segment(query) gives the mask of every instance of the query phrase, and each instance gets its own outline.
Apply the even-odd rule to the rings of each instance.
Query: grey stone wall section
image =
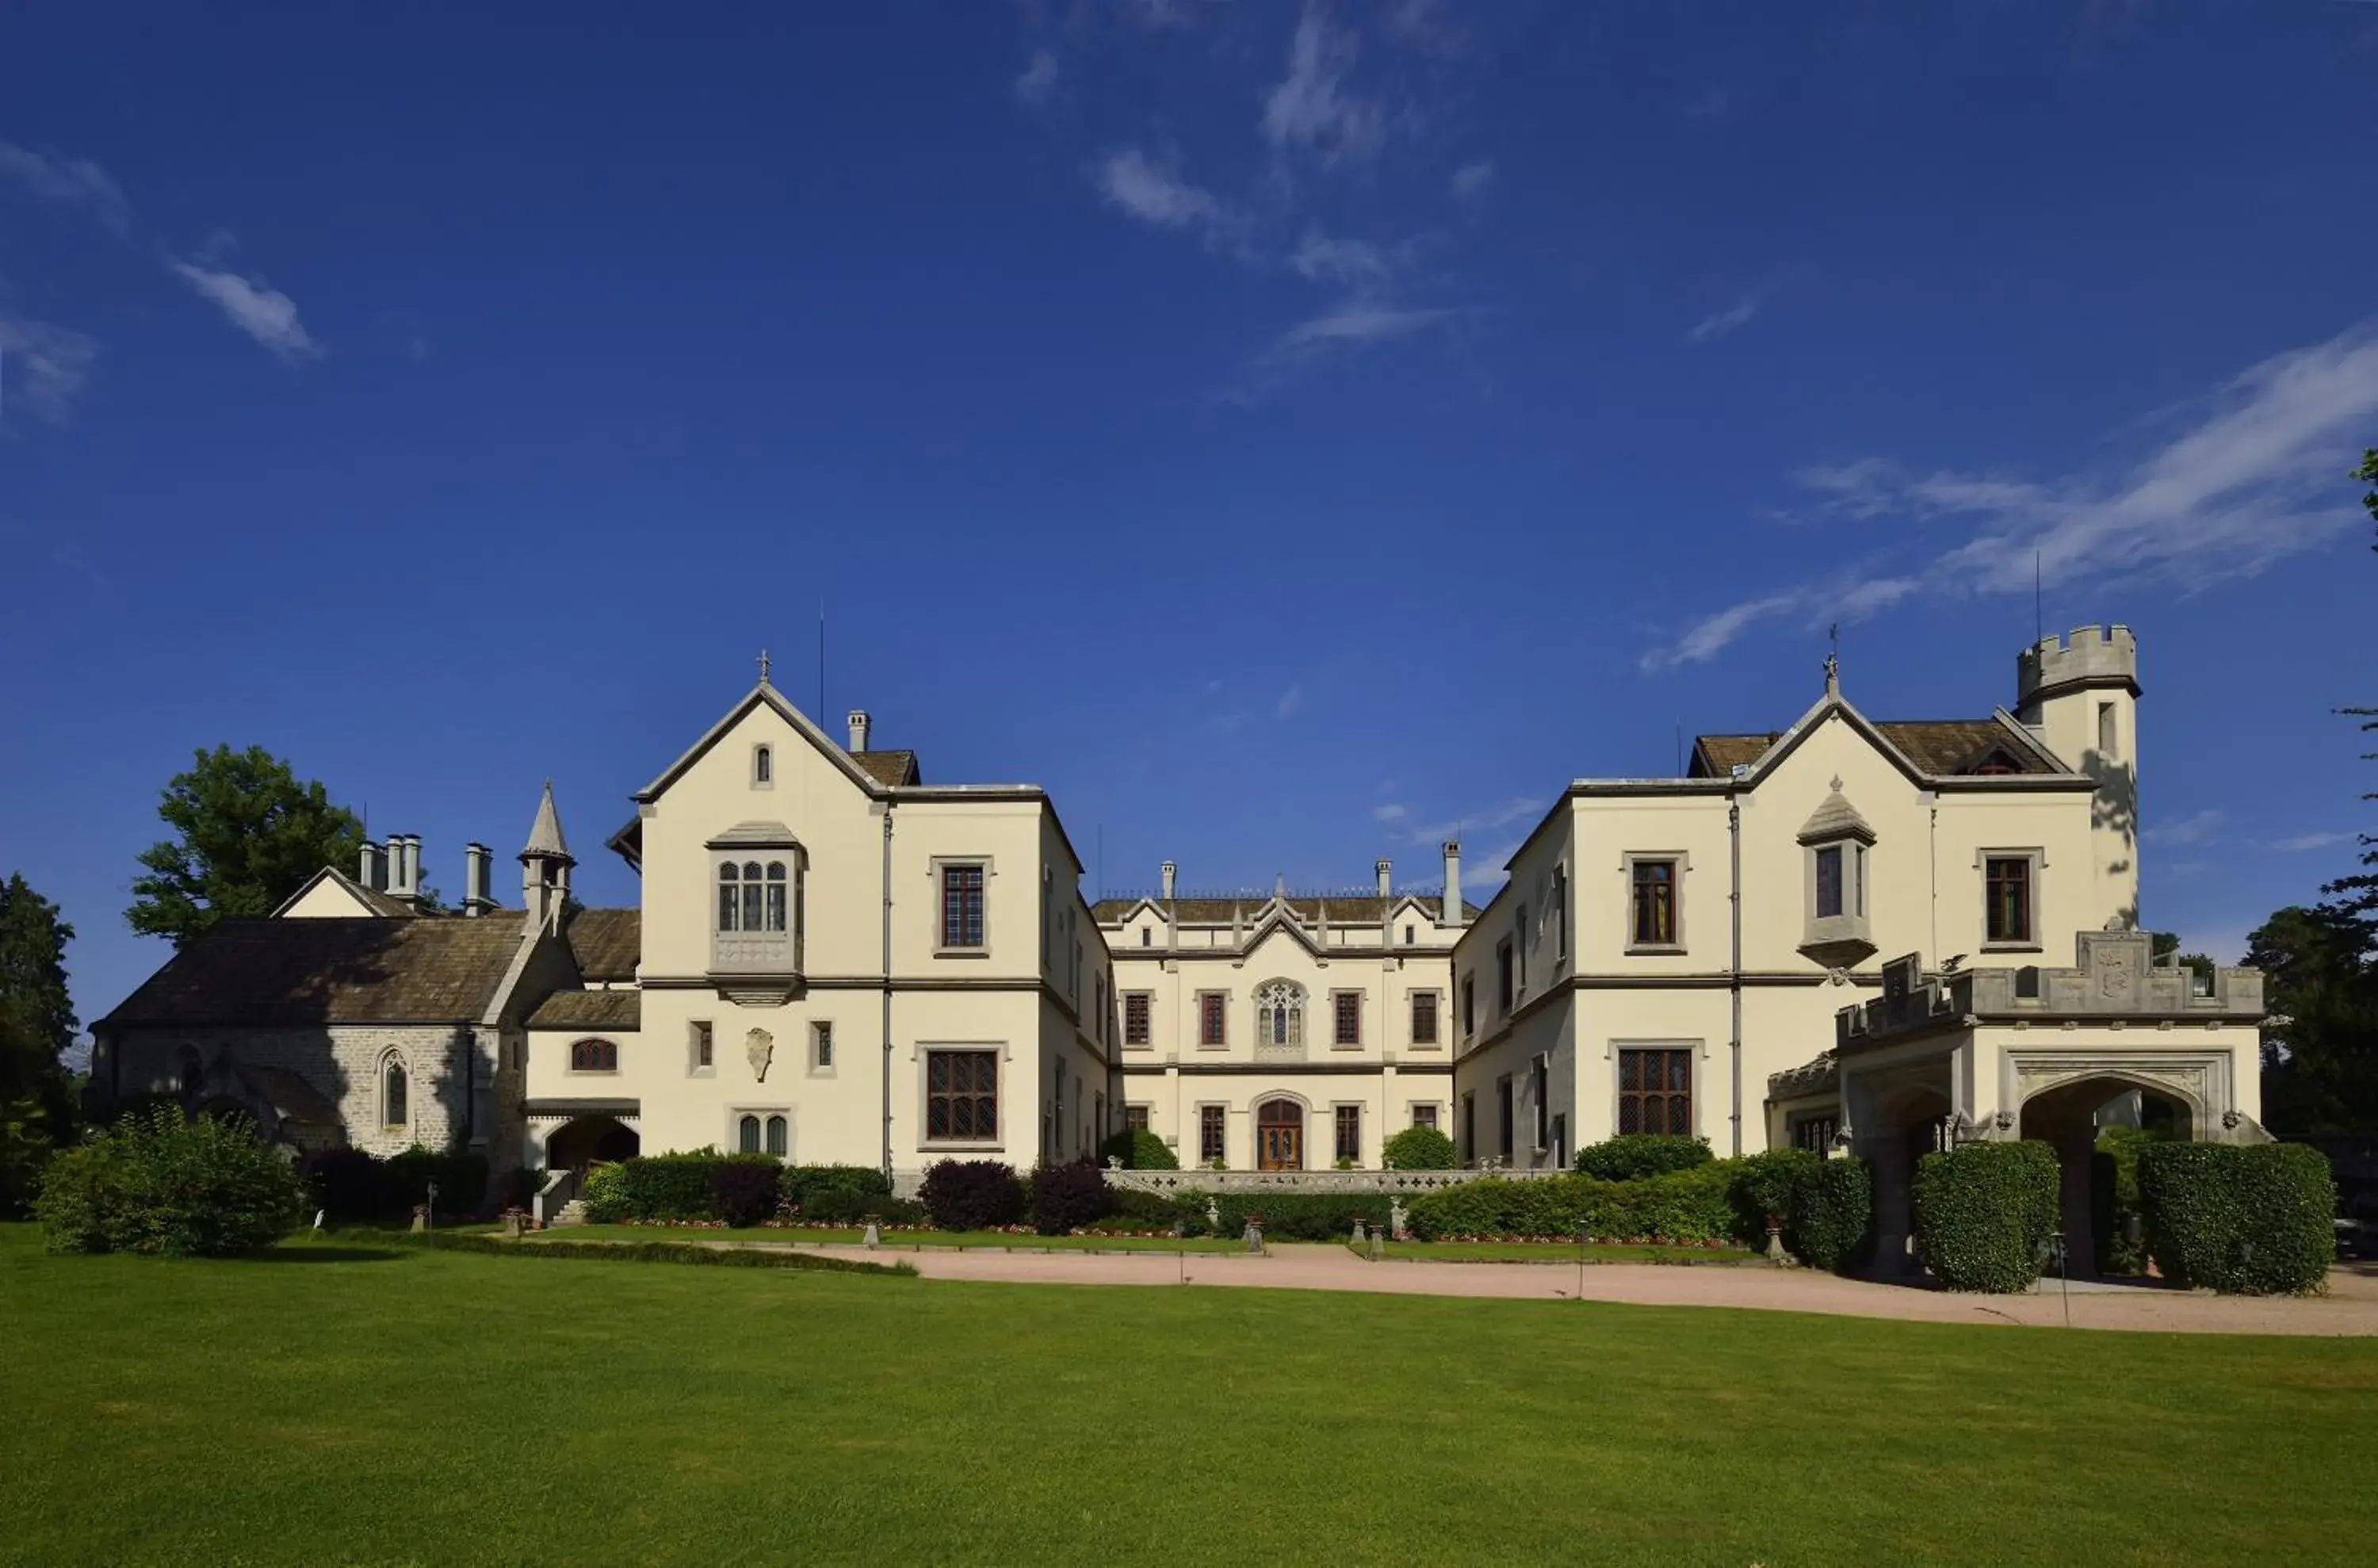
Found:
[[[340,1110],[350,1145],[383,1156],[417,1144],[440,1152],[462,1147],[467,1128],[470,1146],[483,1146],[496,1129],[493,1085],[495,1030],[455,1024],[335,1024],[262,1028],[222,1026],[177,1028],[127,1027],[113,1042],[116,1092],[122,1096],[179,1092],[178,1058],[184,1045],[197,1048],[210,1090],[226,1083],[223,1062],[285,1069],[298,1075]],[[409,1071],[409,1127],[392,1135],[380,1123],[379,1065],[391,1048],[403,1055]],[[475,1086],[477,1105],[465,1109],[466,1084]]]

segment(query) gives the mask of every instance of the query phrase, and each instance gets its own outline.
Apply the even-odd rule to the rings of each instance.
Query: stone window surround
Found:
[[[808,1026],[807,1071],[811,1078],[833,1078],[837,1075],[835,1056],[834,1021],[830,1019],[811,1019]]]
[[[915,1068],[915,1107],[918,1148],[939,1152],[1004,1152],[1011,1089],[1009,1067],[1013,1054],[1005,1042],[941,1041],[919,1042],[909,1055]],[[991,1052],[994,1059],[994,1116],[998,1135],[991,1140],[937,1140],[927,1136],[930,1120],[930,1055],[944,1051]]]
[[[1201,1101],[1195,1105],[1198,1152],[1195,1164],[1198,1168],[1207,1167],[1211,1160],[1219,1159],[1228,1166],[1228,1130],[1230,1109],[1226,1101]],[[1210,1154],[1207,1152],[1204,1134],[1209,1111],[1219,1111],[1220,1123],[1219,1152]]]
[[[619,1053],[618,1043],[604,1035],[580,1036],[570,1043],[565,1060],[565,1073],[570,1076],[587,1077],[617,1077],[621,1070],[619,1066]],[[578,1047],[582,1044],[609,1045],[613,1066],[607,1067],[582,1067],[576,1065]]]
[[[1510,937],[1506,937],[1495,946],[1495,973],[1496,984],[1493,999],[1497,1011],[1496,1016],[1507,1018],[1515,1010],[1520,998],[1516,962],[1515,941]]]
[[[1348,1110],[1353,1113],[1355,1149],[1351,1157],[1359,1164],[1363,1157],[1362,1151],[1365,1129],[1363,1125],[1364,1103],[1360,1101],[1345,1100],[1332,1102],[1330,1120],[1332,1141],[1330,1167],[1334,1167],[1339,1159],[1347,1157],[1340,1148],[1340,1119]]]
[[[766,1124],[770,1117],[783,1117],[787,1126],[786,1152],[776,1157],[790,1164],[796,1147],[794,1108],[787,1104],[735,1104],[727,1109],[725,1115],[725,1135],[720,1147],[731,1152],[741,1152],[739,1123],[744,1116],[757,1116],[761,1122],[760,1152],[766,1152]]]
[[[731,831],[705,842],[709,877],[705,922],[709,934],[711,969],[717,973],[800,972],[805,952],[807,849],[789,832],[771,823],[764,831],[739,838]],[[731,862],[739,866],[756,858],[763,865],[772,859],[786,862],[786,926],[782,932],[719,931],[717,902],[720,869]]]
[[[991,956],[991,897],[996,873],[993,856],[975,854],[931,857],[928,874],[933,892],[931,907],[932,923],[932,954],[935,958],[987,959]],[[946,931],[943,881],[944,869],[951,867],[979,867],[982,873],[981,914],[984,941],[979,947],[947,946],[943,939]]]
[[[2043,952],[2041,896],[2044,885],[2044,874],[2049,864],[2044,846],[1984,847],[1976,849],[1973,862],[1983,899],[1980,950],[1992,953]],[[2030,929],[2025,940],[1992,941],[1988,935],[1988,862],[1994,859],[2019,859],[2027,861],[2027,913]]]
[[[1461,1016],[1459,1020],[1461,1040],[1468,1041],[1476,1035],[1474,971],[1462,974],[1460,981]]]
[[[390,1045],[378,1055],[374,1076],[375,1091],[378,1098],[379,1123],[385,1132],[399,1132],[411,1128],[414,1098],[413,1091],[414,1076],[411,1063],[402,1048]],[[404,1116],[391,1120],[389,1090],[390,1067],[395,1067],[402,1076]]]
[[[1419,1050],[1437,1050],[1443,1047],[1447,1031],[1446,997],[1442,988],[1423,987],[1408,991],[1408,1032],[1411,1036],[1409,1043],[1411,1048]],[[1423,1042],[1417,1037],[1417,1031],[1411,1029],[1411,1017],[1413,1004],[1422,996],[1433,997],[1435,1006],[1435,1039]]]
[[[1802,841],[1805,896],[1803,949],[1835,942],[1860,941],[1871,948],[1871,880],[1868,864],[1873,845],[1867,838],[1852,830]],[[1842,882],[1843,910],[1838,915],[1825,916],[1818,914],[1818,856],[1824,850],[1840,850],[1843,854]],[[1699,1099],[1695,1099],[1697,1124]]]
[[[1120,995],[1123,1021],[1122,1045],[1125,1050],[1153,1050],[1154,992],[1144,990],[1123,991]],[[1135,1042],[1131,1037],[1130,1019],[1132,1003],[1135,998],[1144,1002],[1146,1029],[1144,1038]]]
[[[1408,1128],[1426,1127],[1442,1132],[1441,1121],[1443,1111],[1442,1103],[1434,1101],[1408,1102]],[[1428,1119],[1422,1119],[1424,1112]]]
[[[1363,988],[1342,987],[1330,990],[1331,1050],[1359,1051],[1363,1047],[1363,1004],[1368,999]],[[1355,998],[1354,1018],[1354,1038],[1350,1042],[1339,1039],[1339,1028],[1341,998],[1350,997]]]
[[[1195,1026],[1197,1049],[1210,1051],[1227,1050],[1229,1046],[1228,1020],[1231,1008],[1232,994],[1229,989],[1201,988],[1193,993],[1193,1006],[1195,1011]],[[1204,1037],[1204,1016],[1206,1000],[1209,997],[1219,997],[1221,1004],[1219,1011],[1220,1040],[1209,1043]]]
[[[689,1019],[687,1027],[688,1077],[716,1077],[716,1031],[711,1019]],[[704,1031],[709,1035],[710,1060],[706,1065],[701,1060]]]
[[[753,743],[751,753],[750,784],[752,789],[762,790],[772,790],[774,787],[773,748],[770,743],[763,742]]]
[[[1689,1052],[1689,1079],[1687,1091],[1691,1116],[1690,1136],[1705,1136],[1704,1091],[1708,1048],[1705,1038],[1614,1038],[1606,1042],[1604,1056],[1608,1066],[1609,1099],[1609,1125],[1612,1136],[1617,1136],[1620,1126],[1620,1052],[1639,1050],[1684,1050]]]
[[[1628,955],[1678,955],[1687,952],[1687,935],[1684,883],[1691,869],[1689,852],[1680,850],[1626,851],[1620,861],[1624,903],[1624,952]],[[1671,921],[1675,940],[1668,943],[1638,943],[1634,940],[1635,923],[1634,896],[1636,865],[1639,862],[1666,862],[1671,864]]]
[[[1496,1156],[1507,1167],[1515,1157],[1517,1151],[1517,1108],[1514,1075],[1507,1072],[1497,1076],[1494,1081],[1495,1090],[1495,1109],[1498,1119],[1495,1129]]]

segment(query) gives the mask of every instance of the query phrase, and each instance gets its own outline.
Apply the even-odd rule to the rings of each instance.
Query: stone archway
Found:
[[[555,1128],[546,1139],[546,1163],[547,1170],[569,1168],[582,1171],[592,1164],[616,1162],[633,1157],[640,1152],[640,1135],[609,1115],[579,1116]]]
[[[1918,1273],[1923,1266],[1914,1242],[1916,1231],[1912,1182],[1923,1155],[1947,1147],[1951,1105],[1945,1088],[1923,1083],[1903,1087],[1879,1101],[1869,1121],[1857,1127],[1859,1152],[1872,1164],[1877,1247],[1873,1268],[1882,1274]]]
[[[2088,1278],[2100,1272],[2097,1241],[2098,1183],[2109,1177],[2096,1158],[2098,1135],[2106,1126],[2120,1124],[2108,1118],[2137,1093],[2142,1103],[2142,1122],[2166,1127],[2168,1136],[2182,1141],[2204,1136],[2200,1111],[2162,1077],[2115,1070],[2064,1080],[2028,1097],[2021,1106],[2019,1137],[2049,1144],[2056,1151],[2060,1170],[2060,1228],[2065,1238],[2068,1272]]]

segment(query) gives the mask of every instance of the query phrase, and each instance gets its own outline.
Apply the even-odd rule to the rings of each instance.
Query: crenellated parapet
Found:
[[[1884,993],[1873,1000],[1841,1009],[1837,1016],[1836,1048],[1867,1046],[1970,1020],[2011,1021],[2258,1023],[2265,1014],[2263,973],[2251,968],[2218,968],[2207,995],[2195,995],[2193,972],[2183,967],[2157,967],[2152,963],[2151,936],[2148,933],[2108,931],[2078,934],[2074,967],[1979,968],[1943,975],[1926,975],[1920,953],[1904,955],[1883,967]]]
[[[2110,626],[2090,625],[2074,629],[2066,638],[2048,636],[2018,655],[2018,709],[2025,709],[2041,700],[2084,687],[2125,686],[2137,695],[2139,662],[2136,639],[2129,627],[2118,623]]]

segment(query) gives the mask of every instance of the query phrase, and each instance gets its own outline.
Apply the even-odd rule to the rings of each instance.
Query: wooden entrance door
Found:
[[[1292,1101],[1276,1100],[1263,1104],[1257,1111],[1257,1168],[1261,1170],[1303,1170],[1303,1109]]]

